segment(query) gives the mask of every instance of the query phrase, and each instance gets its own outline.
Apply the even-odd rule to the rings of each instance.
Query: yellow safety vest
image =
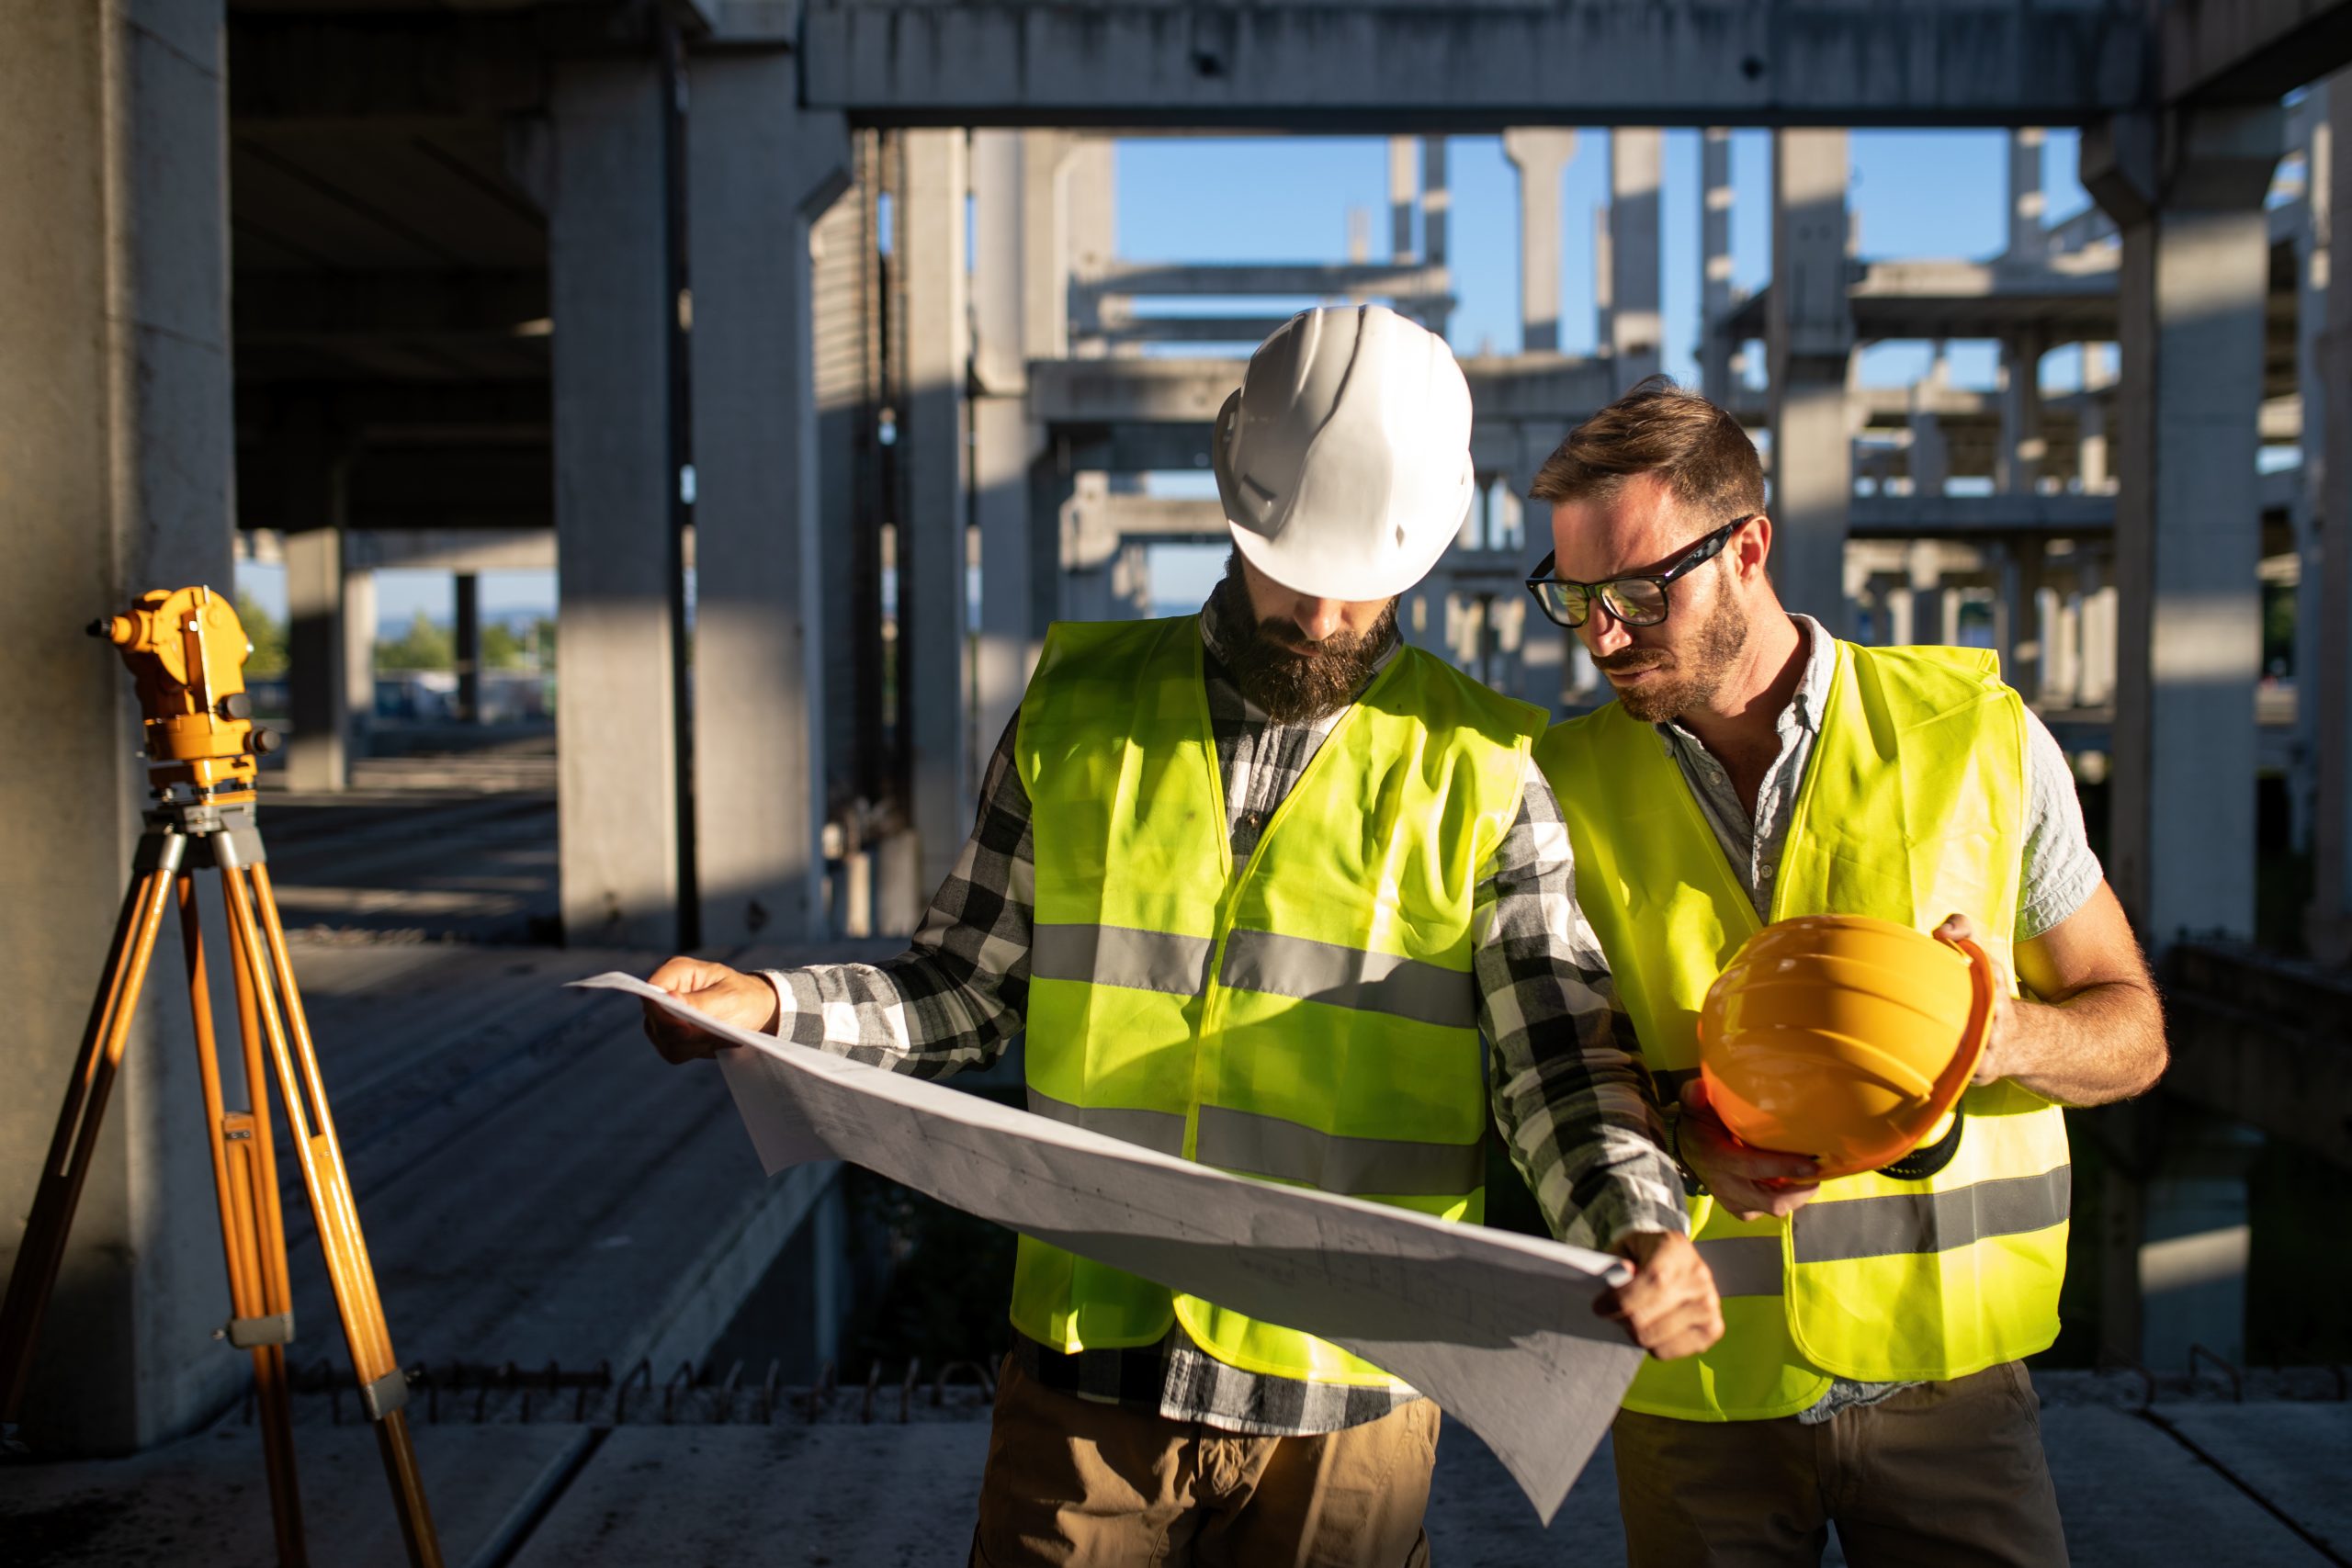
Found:
[[[1454,1221],[1481,1219],[1487,1101],[1472,969],[1472,916],[1480,873],[1517,815],[1528,758],[1545,721],[1538,710],[1498,697],[1426,653],[1401,649],[1327,737],[1237,874],[1205,693],[1198,618],[1053,626],[1020,712],[1016,761],[1033,807],[1036,892],[1024,1062],[1032,1111],[1226,1170],[1389,1202]],[[1259,1322],[1023,1235],[1011,1316],[1023,1334],[1056,1351],[1156,1343],[1175,1322],[1219,1360],[1256,1372],[1350,1385],[1395,1386],[1390,1375],[1321,1339]]]
[[[1838,1376],[1874,1382],[1954,1378],[2044,1348],[2055,1338],[2071,1192],[2064,1114],[2054,1104],[2007,1080],[1966,1091],[1964,1130],[1951,1163],[1924,1180],[1872,1173],[1828,1181],[1792,1219],[1742,1223],[1704,1194],[1690,1199],[1693,1234],[1722,1292],[1726,1334],[1698,1357],[1645,1364],[1624,1403],[1637,1412],[1702,1420],[1771,1418],[1810,1408]],[[1777,872],[1771,919],[1827,912],[1871,915],[1927,931],[1955,911],[1969,915],[2007,965],[2018,896],[2026,785],[2023,708],[1989,652],[1951,649],[1871,649],[1838,643],[1834,679]],[[1650,1067],[1670,1082],[1697,1068],[1696,1017],[1706,990],[1759,921],[1661,735],[1613,704],[1553,728],[1538,753],[1570,826],[1579,903],[1595,929]]]

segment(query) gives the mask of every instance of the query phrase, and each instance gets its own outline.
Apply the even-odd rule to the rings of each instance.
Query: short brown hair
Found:
[[[1531,491],[1533,499],[1548,502],[1610,500],[1632,477],[1655,473],[1663,477],[1677,500],[1692,510],[1722,514],[1718,521],[1765,510],[1764,476],[1756,448],[1736,420],[1723,409],[1663,375],[1650,377],[1576,427],[1539,468]]]

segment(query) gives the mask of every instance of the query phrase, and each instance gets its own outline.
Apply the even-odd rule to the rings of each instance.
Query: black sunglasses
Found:
[[[1551,621],[1572,630],[1585,625],[1596,602],[1610,616],[1627,626],[1651,626],[1664,622],[1668,611],[1668,585],[1719,554],[1737,530],[1761,514],[1751,513],[1734,519],[1692,544],[1657,573],[1628,576],[1597,582],[1572,581],[1555,577],[1555,552],[1547,554],[1525,584]]]

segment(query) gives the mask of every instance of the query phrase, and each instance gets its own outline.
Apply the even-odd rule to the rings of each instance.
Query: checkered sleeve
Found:
[[[1595,934],[1577,905],[1569,834],[1550,784],[1531,761],[1518,817],[1497,850],[1488,876],[1478,890],[1474,931],[1481,1024],[1493,1053],[1492,1103],[1511,1156],[1556,1236],[1577,1245],[1607,1249],[1630,1231],[1687,1231],[1682,1185],[1671,1156],[1651,1079]]]
[[[769,973],[782,1001],[776,1032],[784,1038],[874,1066],[934,1079],[993,1061],[1023,1025],[1034,920],[1035,874],[1031,804],[1014,761],[1017,714],[990,758],[974,829],[947,879],[937,891],[907,953],[882,964],[831,964]]]

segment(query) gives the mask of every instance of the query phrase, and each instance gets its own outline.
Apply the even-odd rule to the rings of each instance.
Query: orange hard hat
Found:
[[[1745,942],[1704,998],[1699,1021],[1700,1071],[1713,1107],[1732,1134],[1754,1147],[1816,1156],[1825,1179],[1877,1169],[1897,1162],[1945,1126],[1971,1079],[1985,1043],[1997,993],[1992,964],[1972,942],[1950,943],[1888,921],[1859,915],[1794,917],[1770,924]]]

